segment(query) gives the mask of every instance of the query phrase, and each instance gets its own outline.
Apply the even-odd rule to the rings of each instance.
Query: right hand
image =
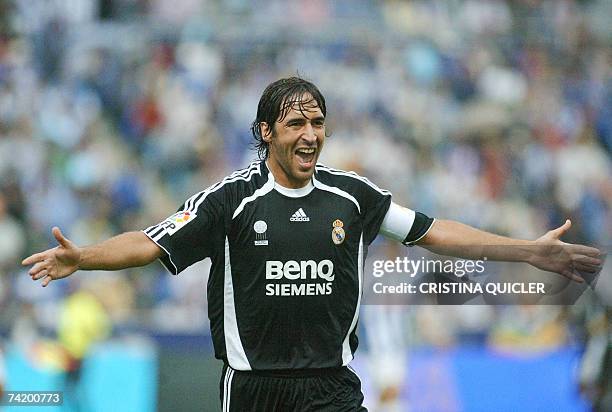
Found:
[[[56,247],[30,256],[22,261],[22,265],[35,265],[28,271],[33,280],[43,279],[42,286],[45,287],[53,280],[61,279],[66,277],[78,270],[81,257],[81,250],[71,241],[65,238],[58,227],[53,227],[52,232],[59,245]]]
[[[603,263],[601,251],[596,248],[583,245],[566,243],[561,241],[560,237],[566,233],[571,227],[571,222],[569,219],[561,226],[548,232],[535,241],[536,247],[532,249],[533,255],[529,260],[531,264],[539,269],[556,273],[580,283],[584,282],[581,272],[589,274],[594,274],[601,270]]]

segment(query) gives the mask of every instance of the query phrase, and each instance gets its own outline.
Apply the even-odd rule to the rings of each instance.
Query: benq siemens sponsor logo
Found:
[[[290,280],[303,279],[314,279],[321,278],[330,281],[334,281],[334,274],[333,272],[334,266],[331,260],[326,259],[319,262],[313,260],[301,261],[290,260],[286,262],[278,261],[266,261],[266,279],[278,279],[285,278]]]
[[[299,261],[291,260],[285,262],[279,261],[266,261],[266,280],[287,280],[293,282],[285,283],[266,283],[266,296],[295,296],[328,295],[332,293],[332,283],[335,277],[334,272],[334,266],[331,260],[326,259],[319,262],[312,260]],[[306,279],[315,280],[320,280],[316,283],[311,283],[299,282]]]

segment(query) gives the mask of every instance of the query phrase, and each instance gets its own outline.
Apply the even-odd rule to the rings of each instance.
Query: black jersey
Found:
[[[235,370],[297,369],[334,367],[349,364],[357,347],[356,329],[361,294],[363,265],[367,247],[375,238],[391,202],[391,194],[358,175],[317,165],[311,184],[305,189],[288,190],[275,185],[274,177],[264,162],[257,161],[188,199],[178,212],[159,224],[143,231],[166,252],[161,261],[170,272],[176,274],[198,261],[210,256],[212,265],[208,283],[209,316],[216,358],[224,359]]]

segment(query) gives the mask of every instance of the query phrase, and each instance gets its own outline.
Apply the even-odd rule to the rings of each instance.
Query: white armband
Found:
[[[380,228],[379,233],[390,239],[399,241],[408,246],[412,246],[427,234],[433,225],[435,220],[423,214],[398,205],[392,202]]]
[[[406,239],[411,229],[415,219],[416,214],[413,210],[400,206],[396,203],[392,202],[382,223],[380,228],[379,233],[390,239],[402,242]]]

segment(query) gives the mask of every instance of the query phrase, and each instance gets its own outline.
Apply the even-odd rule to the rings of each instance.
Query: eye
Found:
[[[325,123],[323,119],[316,119],[318,120],[315,120],[311,123],[316,127],[323,127]]]
[[[288,127],[294,127],[298,128],[302,126],[303,122],[302,122],[298,120],[293,120],[295,121],[289,121],[287,124]]]

